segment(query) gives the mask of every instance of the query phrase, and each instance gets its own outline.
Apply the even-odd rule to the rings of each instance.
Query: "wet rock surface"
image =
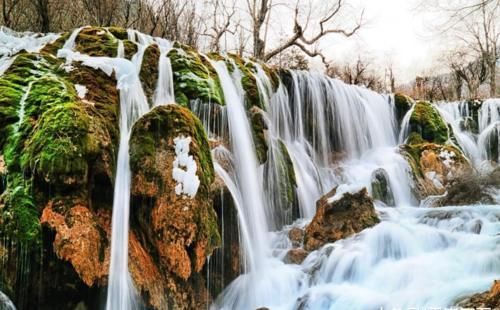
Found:
[[[344,193],[341,198],[335,201],[329,200],[336,195],[336,189],[334,189],[319,199],[316,205],[317,210],[313,219],[305,230],[304,249],[308,251],[316,250],[325,244],[346,238],[365,229],[373,226],[377,224],[379,220],[374,208],[373,201],[369,196],[366,188],[356,193]]]

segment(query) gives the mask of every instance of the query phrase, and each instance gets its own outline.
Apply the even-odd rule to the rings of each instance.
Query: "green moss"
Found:
[[[250,123],[252,131],[253,139],[255,145],[257,158],[261,164],[267,161],[268,146],[265,134],[265,132],[267,129],[267,125],[264,119],[262,110],[256,107],[252,107],[249,112],[250,114]]]
[[[58,39],[51,43],[49,43],[42,48],[41,53],[45,53],[50,54],[54,56],[56,56],[59,49],[63,47],[64,44],[71,34],[70,32],[66,32],[62,34],[61,35]]]
[[[207,59],[189,47],[183,46],[176,44],[173,49],[169,52],[168,57],[170,58],[174,75],[174,87],[176,102],[184,107],[188,107],[191,100],[200,100],[206,103],[212,103],[224,105],[224,97],[220,82],[215,70]]]
[[[405,95],[397,93],[394,96],[394,101],[396,112],[396,117],[398,121],[398,123],[400,123],[406,114],[411,108],[413,104],[413,100],[409,97]]]
[[[410,133],[419,134],[424,141],[433,143],[442,144],[446,143],[449,138],[447,125],[441,117],[439,113],[431,103],[423,101],[421,101],[416,103],[416,104],[410,119]]]
[[[245,92],[245,104],[248,111],[252,106],[256,106],[262,109],[265,109],[263,101],[260,95],[259,90],[254,72],[255,72],[255,68],[253,63],[246,61],[238,55],[230,54],[229,55],[239,69],[242,75],[241,82],[243,89]]]
[[[75,41],[75,49],[80,52],[92,56],[99,56],[116,57],[117,53],[118,44],[118,40],[104,28],[98,27],[92,27],[88,28],[83,28],[78,35]]]
[[[97,156],[104,152],[110,152],[113,147],[108,131],[112,131],[117,141],[118,133],[116,118],[118,111],[118,98],[114,78],[106,76],[103,72],[88,68],[84,69],[75,62],[73,71],[66,73],[61,67],[63,61],[44,52],[40,54],[19,53],[13,64],[0,79],[0,103],[1,131],[6,133],[7,138],[1,141],[0,151],[4,156],[8,172],[5,178],[6,187],[0,202],[0,234],[15,240],[37,244],[41,243],[39,221],[40,213],[48,198],[56,196],[68,190],[79,192],[87,190],[86,182],[90,163],[95,162]],[[74,86],[77,82],[88,87],[87,99],[97,101],[85,103],[77,98]],[[25,98],[24,105],[24,117],[19,120],[18,113],[21,107],[21,98]],[[104,157],[112,159],[114,155],[107,153]]]
[[[126,29],[125,28],[117,27],[108,27],[107,30],[116,38],[120,40],[127,40],[128,38],[128,34]]]
[[[293,205],[297,204],[296,188],[297,186],[294,168],[293,163],[290,156],[286,146],[280,139],[278,142],[279,148],[279,154],[280,154],[278,162],[280,187],[282,196],[282,201],[286,202],[289,205]]]
[[[41,245],[40,234],[39,212],[36,206],[32,193],[31,180],[24,180],[23,174],[17,173],[13,173],[8,176],[9,187],[0,200],[0,235],[16,241],[21,242],[30,246],[37,246]],[[2,202],[4,203],[2,207]]]
[[[125,58],[131,60],[134,54],[135,55],[137,53],[138,49],[137,45],[131,41],[127,40],[125,40],[123,41],[124,47],[124,54]]]
[[[191,111],[178,105],[167,105],[157,107],[138,120],[133,127],[130,142],[130,165],[133,172],[150,168],[152,172],[151,181],[160,179],[158,175],[154,175],[155,165],[154,156],[157,150],[158,142],[162,139],[168,139],[173,146],[173,139],[180,135],[190,136],[192,140],[190,147],[190,151],[199,162],[197,174],[200,179],[200,192],[208,198],[209,188],[215,177],[208,139],[201,123]]]
[[[146,96],[152,100],[157,83],[159,74],[158,69],[160,53],[159,47],[155,44],[147,47],[144,52],[142,64],[140,74],[139,74]],[[168,104],[166,102],[161,104]]]

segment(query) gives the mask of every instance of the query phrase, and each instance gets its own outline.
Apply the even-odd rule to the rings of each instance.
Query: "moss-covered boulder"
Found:
[[[254,105],[248,112],[249,116],[250,124],[251,129],[257,157],[258,160],[261,164],[266,162],[268,157],[267,157],[269,146],[268,147],[267,135],[268,125],[265,116],[264,111]]]
[[[144,52],[142,64],[140,72],[140,77],[143,87],[145,93],[151,102],[153,101],[154,93],[157,85],[159,73],[158,68],[160,57],[160,50],[158,45],[154,44],[147,47]],[[161,104],[167,104],[167,102]]]
[[[202,55],[190,47],[175,43],[173,49],[168,53],[168,57],[170,58],[174,75],[174,84],[175,98],[177,103],[185,107],[189,107],[190,102],[194,100],[199,100],[205,103],[212,103],[224,105],[224,96],[217,73],[206,56]]]
[[[152,247],[149,251],[160,270],[166,285],[166,295],[176,309],[193,309],[207,306],[206,289],[201,271],[205,264],[207,256],[212,254],[213,250],[220,245],[220,239],[215,212],[213,208],[210,188],[214,178],[214,172],[208,140],[201,123],[189,110],[179,105],[158,106],[135,123],[132,130],[130,141],[130,162],[132,174],[132,228]],[[188,154],[183,154],[190,158],[194,167],[199,186],[194,194],[182,193],[182,181],[175,177],[182,170],[190,171],[193,166],[182,167],[180,140],[188,142]],[[189,186],[185,181],[184,187]]]
[[[97,268],[88,257],[97,253],[82,245],[82,227],[92,230],[99,240],[106,235],[97,220],[100,209],[110,212],[114,178],[114,164],[117,152],[119,99],[115,79],[98,70],[82,67],[76,63],[67,71],[63,69],[63,62],[47,52],[39,53],[20,52],[13,63],[0,78],[0,129],[3,134],[0,143],[0,153],[4,162],[2,174],[2,193],[0,197],[0,237],[9,244],[4,254],[6,265],[0,268],[0,285],[8,291],[19,308],[73,308],[88,296],[91,300],[99,293],[91,288],[102,279],[101,271],[108,267]],[[67,285],[58,285],[49,281],[50,277],[61,277]],[[92,242],[103,252],[107,249],[90,236],[87,241]],[[72,235],[63,228],[67,220],[74,229]],[[24,270],[22,264],[31,265],[29,271]],[[84,94],[78,94],[77,87],[85,90]],[[95,277],[89,275],[86,270],[91,270]],[[95,304],[87,299],[88,305]],[[82,212],[72,213],[75,209]]]
[[[377,200],[381,201],[388,206],[395,206],[395,201],[388,174],[383,168],[379,168],[372,173],[371,180],[371,185],[372,197]]]
[[[454,179],[465,173],[469,173],[472,169],[470,163],[459,149],[452,145],[442,145],[430,143],[422,143],[424,144],[404,145],[401,146],[400,151],[407,160],[411,169],[411,175],[413,179],[413,191],[416,197],[421,200],[429,196],[443,194],[446,190],[447,185]]]
[[[374,207],[373,202],[365,188],[356,193],[343,193],[340,197],[336,197],[337,188],[334,189],[319,199],[316,204],[316,213],[310,224],[306,227],[304,241],[304,249],[308,251],[316,250],[325,244],[346,238],[365,229],[380,223]]]
[[[437,110],[431,103],[424,101],[418,101],[415,106],[409,122],[410,130],[410,135],[407,142],[409,144],[419,144],[423,142],[431,143],[444,144],[449,140],[448,127],[446,123],[442,118]]]
[[[398,122],[398,124],[401,124],[401,122],[406,114],[411,108],[414,103],[412,99],[404,94],[396,93],[394,96],[394,104],[396,111],[396,118]]]

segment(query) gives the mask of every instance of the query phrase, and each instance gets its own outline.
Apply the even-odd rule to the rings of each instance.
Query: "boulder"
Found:
[[[400,147],[400,152],[407,160],[411,169],[410,173],[413,180],[413,185],[412,190],[416,197],[421,200],[429,196],[444,194],[449,183],[463,174],[471,173],[472,169],[470,163],[459,149],[452,145],[442,145],[429,143],[411,145],[407,144]]]
[[[372,174],[371,181],[372,193],[372,197],[377,200],[384,202],[388,206],[395,206],[395,202],[393,193],[390,185],[388,173],[383,169],[381,168],[376,170]]]
[[[154,261],[160,271],[158,277],[162,277],[166,289],[163,294],[169,298],[168,303],[177,309],[207,308],[208,298],[202,271],[208,257],[220,244],[220,240],[215,211],[212,206],[211,185],[214,180],[214,171],[208,141],[201,122],[187,109],[179,105],[167,105],[154,108],[135,123],[132,129],[130,141],[130,163],[132,175],[132,197],[131,224],[132,230],[144,244],[148,245],[147,251]]]
[[[284,261],[287,263],[300,265],[305,259],[308,256],[309,252],[301,248],[295,248],[297,249],[292,249],[288,251],[287,255],[285,257]]]
[[[316,214],[305,230],[304,249],[308,251],[316,250],[325,244],[346,238],[365,229],[373,226],[380,222],[374,207],[373,201],[365,188],[356,193],[344,193],[340,198],[336,199],[336,187],[333,190],[320,198],[316,204]]]
[[[500,309],[500,280],[495,280],[489,291],[484,292],[476,294],[466,299],[459,302],[458,306],[465,308],[476,309]]]
[[[414,103],[412,99],[404,94],[396,93],[394,96],[394,103],[396,111],[396,116],[398,123],[399,124],[400,124],[406,114],[411,108]]]
[[[293,227],[288,233],[288,236],[291,242],[293,247],[299,247],[302,245],[305,233],[303,229],[297,227]]]
[[[435,107],[430,103],[426,101],[420,101],[416,103],[409,121],[410,133],[407,144],[419,144],[427,142],[428,143],[444,144],[449,140],[448,127]]]

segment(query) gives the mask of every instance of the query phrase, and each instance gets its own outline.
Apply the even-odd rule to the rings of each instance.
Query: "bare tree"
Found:
[[[211,0],[205,2],[206,10],[213,13],[207,18],[208,22],[204,26],[205,30],[201,34],[209,38],[209,50],[219,52],[221,49],[221,42],[227,33],[235,35],[238,30],[240,23],[235,17],[236,13],[236,4],[234,1],[231,5],[226,5],[223,0]],[[225,44],[226,48],[227,50],[227,44]]]
[[[491,97],[496,96],[497,86],[496,87],[497,64],[500,57],[500,0],[475,0],[467,2],[456,0],[433,0],[431,6],[448,15],[447,23],[438,25],[439,33],[446,35],[454,34],[458,41],[462,43],[462,48],[474,51],[481,60],[486,66],[489,79],[490,93]]]
[[[270,16],[274,9],[283,3],[273,3],[273,0],[247,0],[247,6],[248,12],[251,18],[253,45],[253,56],[266,62],[290,47],[295,46],[311,57],[322,56],[319,50],[315,46],[322,38],[330,34],[340,34],[347,37],[351,36],[359,30],[362,24],[363,13],[359,19],[351,29],[345,29],[333,26],[333,22],[340,12],[344,4],[343,0],[334,1],[332,5],[325,9],[325,14],[320,17],[314,28],[310,26],[313,22],[311,16],[311,8],[303,5],[299,5],[300,1],[297,1],[294,10],[293,33],[287,37],[277,46],[269,50],[267,48],[267,36],[270,24]],[[300,20],[303,15],[306,15],[305,20]],[[309,27],[312,33],[308,33]],[[309,11],[304,14],[304,10]]]
[[[381,77],[377,75],[374,71],[369,69],[372,64],[369,59],[363,59],[359,54],[357,60],[353,63],[345,63],[342,65],[329,64],[327,74],[332,77],[340,79],[346,83],[351,84],[363,86],[377,91],[383,91]]]
[[[2,0],[1,2],[2,10],[2,14],[3,24],[8,27],[10,28],[16,25],[16,21],[19,17],[19,13],[16,9],[21,6],[22,1],[20,0]]]

